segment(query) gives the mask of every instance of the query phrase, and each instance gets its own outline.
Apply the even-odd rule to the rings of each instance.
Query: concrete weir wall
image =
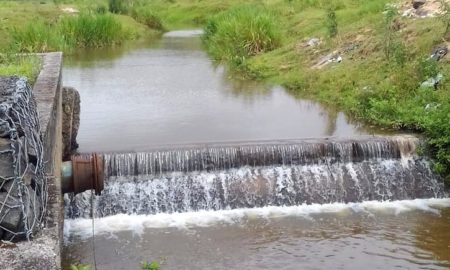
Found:
[[[0,242],[0,269],[61,269],[61,253],[63,237],[63,198],[61,192],[60,176],[63,151],[62,126],[62,77],[61,73],[62,61],[62,53],[54,53],[42,54],[42,68],[33,88],[33,93],[36,103],[36,107],[39,117],[39,121],[44,150],[44,158],[48,187],[48,192],[47,211],[44,217],[43,228],[34,234],[32,241],[25,241],[14,243],[4,242]]]

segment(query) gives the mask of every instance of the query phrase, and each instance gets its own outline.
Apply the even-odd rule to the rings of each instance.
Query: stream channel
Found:
[[[287,200],[284,188],[278,193],[259,198],[245,198],[244,207],[230,207],[230,201],[213,204],[228,196],[226,189],[245,178],[260,180],[258,188],[275,189],[291,180],[308,185],[321,181],[329,181],[330,177],[322,165],[294,166],[280,166],[253,168],[246,167],[215,172],[175,172],[165,176],[120,176],[107,178],[105,199],[96,197],[94,207],[107,200],[110,213],[96,218],[93,238],[92,218],[73,214],[73,209],[90,209],[90,193],[77,195],[79,199],[72,202],[77,208],[66,207],[63,267],[68,268],[72,262],[94,265],[94,248],[97,269],[140,269],[139,262],[155,260],[162,262],[161,269],[420,269],[450,269],[450,200],[430,171],[426,161],[408,161],[410,166],[398,161],[376,159],[361,165],[342,163],[333,167],[337,175],[351,175],[353,190],[360,188],[361,172],[383,173],[386,179],[423,177],[434,181],[426,188],[437,196],[396,197],[389,192],[396,186],[390,182],[376,190],[388,196],[386,201],[377,201],[377,196],[359,189],[361,198],[376,198],[346,203],[332,201],[329,193],[312,194],[326,199],[325,203],[291,204],[260,204],[256,199]],[[266,85],[259,82],[236,79],[221,66],[217,66],[209,59],[202,46],[198,30],[167,32],[161,39],[121,48],[85,51],[65,59],[63,84],[78,89],[81,96],[81,122],[78,138],[80,152],[122,153],[147,151],[162,146],[190,145],[222,142],[226,143],[333,137],[347,138],[380,133],[350,120],[343,114],[313,101],[296,98],[281,87]],[[178,208],[164,196],[170,193],[185,206]],[[301,172],[311,174],[311,179],[301,180],[293,177]],[[150,207],[141,198],[154,198],[158,205]],[[418,168],[411,176],[403,165]],[[201,195],[192,195],[195,188],[208,191]],[[206,200],[200,207],[191,200]],[[176,183],[177,178],[186,181],[186,186]],[[120,198],[134,200],[131,206]],[[218,197],[210,201],[213,190]],[[186,193],[177,198],[173,192]],[[171,207],[161,210],[160,203]],[[342,196],[351,191],[343,189]],[[266,180],[272,186],[265,188]],[[98,213],[105,213],[103,209],[97,209]],[[72,203],[66,198],[67,206]]]

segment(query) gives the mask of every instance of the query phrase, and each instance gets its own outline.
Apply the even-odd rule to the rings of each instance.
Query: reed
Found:
[[[70,51],[76,48],[91,47],[99,47],[110,46],[122,43],[127,37],[127,33],[120,22],[116,18],[109,14],[85,14],[74,16],[65,15],[55,23],[52,24],[41,21],[31,22],[20,28],[13,28],[11,31],[11,43],[12,49],[18,52],[44,52],[60,50],[61,51]]]
[[[282,37],[282,33],[275,17],[271,12],[264,8],[253,5],[243,5],[234,7],[209,19],[206,25],[205,30],[204,40],[210,53],[215,59],[229,61],[236,66],[242,65],[246,58],[274,50],[281,45]]]

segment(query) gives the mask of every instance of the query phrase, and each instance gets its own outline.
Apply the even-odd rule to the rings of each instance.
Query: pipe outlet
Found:
[[[102,190],[104,189],[104,165],[103,158],[95,153],[90,155],[76,156],[71,156],[71,161],[63,162],[61,174],[62,184],[62,193],[73,193],[77,194],[89,190],[95,190],[95,195],[100,195]]]

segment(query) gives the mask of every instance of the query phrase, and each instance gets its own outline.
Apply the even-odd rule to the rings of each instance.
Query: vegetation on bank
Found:
[[[28,56],[20,56],[8,54],[0,54],[0,76],[11,75],[11,74],[16,75],[23,76],[27,77],[30,84],[33,84],[39,72],[40,62],[38,57]]]
[[[111,15],[105,14],[80,14],[76,16],[64,16],[55,23],[50,24],[40,21],[27,23],[24,27],[11,29],[11,46],[13,51],[29,53],[34,52],[61,51],[69,51],[75,48],[92,47],[101,47],[117,45],[129,38],[130,33],[124,30],[121,23]]]
[[[408,5],[411,1],[397,1],[398,6],[390,5],[394,1],[384,0],[371,1],[351,0],[336,0],[331,2],[327,0],[286,0],[248,1],[244,7],[236,1],[207,1],[193,2],[186,0],[163,1],[155,0],[148,7],[160,11],[159,15],[165,24],[176,26],[183,23],[190,25],[204,25],[205,33],[204,38],[206,47],[213,58],[228,64],[230,68],[255,79],[261,79],[283,85],[296,95],[315,99],[343,110],[353,117],[369,124],[400,130],[420,132],[426,135],[426,151],[435,161],[435,169],[450,179],[450,73],[449,58],[445,57],[439,61],[430,58],[433,48],[439,45],[447,45],[448,29],[450,13],[446,12],[440,16],[424,18],[401,17],[402,4]],[[435,86],[420,86],[426,81],[442,75],[443,79]]]
[[[132,17],[126,15],[108,13],[107,1],[69,0],[56,0],[50,1],[26,0],[22,1],[0,1],[0,75],[18,75],[28,77],[31,83],[35,79],[39,68],[38,58],[17,56],[22,53],[57,51],[62,51],[70,53],[80,48],[93,47],[107,47],[119,45],[129,40],[137,39],[142,36],[156,36],[162,31],[162,27],[156,27],[149,18],[153,18],[149,11],[129,9],[134,12]]]
[[[213,17],[207,22],[203,39],[207,45],[208,52],[217,60],[223,60],[232,63],[236,66],[241,65],[247,58],[271,51],[281,46],[281,30],[275,18],[275,15],[266,9],[253,6],[246,5],[233,7],[228,10]]]

